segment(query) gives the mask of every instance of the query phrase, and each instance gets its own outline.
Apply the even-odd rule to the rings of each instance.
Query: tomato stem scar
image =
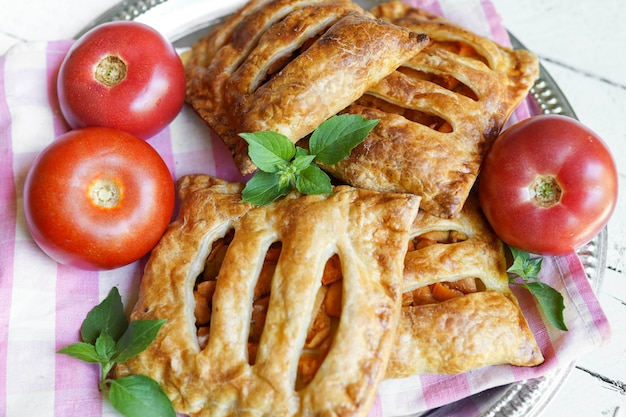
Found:
[[[121,197],[121,191],[119,186],[115,182],[106,180],[98,179],[91,186],[89,190],[89,195],[92,201],[96,206],[107,209],[115,207],[119,204]]]
[[[127,65],[120,57],[109,55],[99,61],[94,74],[96,80],[107,87],[113,87],[121,83],[126,77],[127,69]]]
[[[533,181],[529,187],[531,201],[539,207],[548,208],[554,206],[560,202],[562,194],[562,190],[556,178],[550,175],[542,175],[544,176],[539,176]]]

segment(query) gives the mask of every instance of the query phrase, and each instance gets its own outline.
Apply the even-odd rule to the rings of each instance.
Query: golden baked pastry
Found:
[[[432,43],[375,86],[345,111],[381,120],[365,141],[351,152],[351,156],[335,165],[323,167],[336,177],[350,185],[382,191],[399,191],[416,193],[422,197],[421,208],[441,217],[453,217],[458,215],[478,174],[483,155],[492,141],[499,133],[512,112],[526,96],[538,74],[538,60],[532,53],[522,50],[514,51],[422,10],[410,7],[399,1],[394,1],[378,6],[372,11],[374,15],[393,23],[428,35]]]
[[[350,0],[251,0],[228,20],[194,45],[185,65],[187,77],[187,101],[224,142],[232,153],[236,165],[244,175],[253,172],[255,167],[247,155],[247,143],[237,135],[243,132],[273,131],[283,134],[295,142],[310,133],[325,120],[339,112],[428,44],[427,36],[375,19]]]
[[[167,319],[152,345],[140,355],[117,367],[117,376],[133,373],[147,375],[159,382],[172,401],[177,412],[197,416],[256,415],[260,416],[365,415],[372,404],[378,384],[384,374],[400,312],[403,263],[410,226],[418,211],[419,197],[406,194],[379,193],[345,186],[335,187],[333,195],[300,196],[295,192],[267,206],[255,207],[241,201],[241,186],[203,175],[183,177],[179,182],[180,212],[151,254],[142,279],[138,301],[130,319]],[[341,298],[339,317],[333,323],[330,342],[321,347],[308,337],[319,325],[318,313],[330,288],[322,283],[323,272],[337,267],[341,271],[343,290],[333,295]],[[322,357],[322,362],[307,360],[312,356]],[[266,262],[273,264],[269,275]]]
[[[509,364],[520,366],[533,366],[543,362],[543,356],[514,296],[509,287],[503,245],[491,230],[482,215],[475,195],[471,195],[457,219],[443,219],[420,211],[411,229],[411,242],[405,261],[402,313],[386,374],[387,378],[404,377],[422,373],[455,374],[488,365]]]

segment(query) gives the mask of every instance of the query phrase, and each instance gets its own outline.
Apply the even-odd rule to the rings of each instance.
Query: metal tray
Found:
[[[98,17],[74,37],[77,38],[96,25],[110,21],[121,20],[134,20],[149,24],[171,40],[177,48],[189,47],[212,27],[243,5],[247,0],[232,0],[225,2],[218,2],[214,0],[125,0]],[[490,389],[463,400],[434,409],[412,415],[414,417],[445,417],[454,412],[459,413],[471,403],[473,410],[478,404],[480,409],[487,410],[480,416],[487,417],[530,417],[537,416],[552,398],[576,364],[572,363],[545,376]],[[542,65],[540,65],[540,74],[530,92],[532,110],[533,114],[560,114],[576,118],[576,114],[558,85]],[[602,286],[606,264],[607,248],[607,232],[606,228],[590,242],[579,250],[578,254],[594,291],[598,292]],[[385,0],[355,0],[358,4],[368,9]],[[519,40],[509,33],[513,49],[526,49]]]

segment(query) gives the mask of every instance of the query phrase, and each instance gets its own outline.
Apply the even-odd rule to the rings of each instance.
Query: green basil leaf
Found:
[[[274,174],[278,180],[278,186],[279,190],[284,190],[289,191],[293,188],[293,184],[295,184],[297,167],[291,163],[283,168]]]
[[[344,114],[339,116],[333,116],[319,126],[313,133],[309,141],[311,152],[296,146],[285,136],[274,132],[244,133],[239,134],[249,145],[249,155],[252,161],[259,169],[247,183],[242,193],[242,201],[258,205],[268,204],[289,193],[294,185],[302,194],[311,194],[332,193],[331,179],[314,163],[315,158],[324,163],[333,164],[348,156],[354,147],[363,141],[379,120],[368,120],[359,115]]]
[[[299,146],[296,146],[296,150],[295,157],[310,155],[310,152],[306,149]]]
[[[564,319],[563,312],[565,307],[563,297],[558,291],[539,280],[539,274],[541,270],[543,258],[541,257],[532,258],[528,252],[513,247],[509,247],[514,258],[512,266],[507,269],[510,283],[523,286],[536,298],[549,321],[558,329],[566,331],[567,329]],[[518,282],[517,278],[521,278],[523,282]]]
[[[314,155],[297,155],[293,160],[292,165],[295,169],[295,173],[300,173],[311,165],[316,156]]]
[[[70,356],[85,362],[92,363],[100,363],[101,359],[94,345],[88,343],[80,342],[65,347],[57,351],[57,353],[69,355]]]
[[[94,345],[101,333],[106,333],[117,341],[127,329],[128,325],[128,320],[126,316],[118,289],[114,286],[105,299],[90,311],[83,323],[80,331],[83,342]]]
[[[316,165],[311,165],[306,168],[297,176],[296,187],[301,193],[310,195],[317,194],[332,193],[332,187],[330,179],[326,173]]]
[[[241,133],[240,135],[249,145],[248,153],[253,163],[262,171],[270,173],[277,172],[287,164],[294,156],[296,151],[295,146],[286,136],[275,132],[258,132],[256,133]]]
[[[112,359],[116,362],[124,362],[144,351],[153,341],[156,337],[161,327],[165,322],[165,320],[136,320],[131,322],[127,330],[119,340],[115,348],[116,352]]]
[[[514,260],[513,264],[506,271],[521,278],[526,282],[537,280],[540,272],[543,258],[540,257],[532,259],[529,253],[513,247],[510,247]],[[514,279],[509,281],[514,281],[515,277],[511,277]]]
[[[320,125],[312,134],[309,143],[310,153],[316,156],[318,160],[326,164],[334,164],[348,157],[353,148],[360,144],[368,135],[378,122],[378,120],[369,120],[360,115],[346,114],[342,114],[330,118]]]
[[[530,254],[529,253],[525,251],[509,245],[510,246],[508,246],[511,252],[514,259],[521,258],[522,262],[530,258]]]
[[[542,264],[543,258],[539,257],[534,259],[530,259],[527,265],[527,268],[525,269],[527,277],[531,278],[532,279],[538,279],[539,273],[540,273]]]
[[[564,320],[563,312],[565,308],[563,296],[558,291],[546,284],[541,282],[533,282],[525,285],[538,301],[542,309],[551,323],[558,329],[566,331],[568,330]]]
[[[148,377],[141,375],[131,375],[131,376],[110,380],[109,399],[112,405],[121,413],[127,417],[175,417],[176,413],[170,401],[157,382]]]
[[[109,362],[115,353],[116,343],[114,339],[104,331],[96,340],[95,345],[95,349],[97,353],[100,358],[100,362],[103,363]]]
[[[242,192],[242,201],[257,205],[265,205],[274,201],[278,198],[288,194],[292,187],[291,184],[281,185],[279,176],[276,174],[257,171],[246,184]]]

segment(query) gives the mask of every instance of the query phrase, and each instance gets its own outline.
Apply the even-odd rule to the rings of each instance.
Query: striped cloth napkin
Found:
[[[118,287],[127,308],[134,304],[145,259],[112,271],[87,272],[56,264],[39,250],[27,231],[22,213],[22,186],[27,171],[38,152],[68,128],[60,116],[55,91],[55,73],[71,42],[63,40],[20,44],[0,58],[0,417],[46,416],[63,417],[89,417],[118,415],[98,391],[99,368],[54,352],[79,340],[79,329],[88,311],[101,301],[113,286]],[[522,290],[514,290],[546,358],[545,364],[531,369],[507,366],[490,367],[456,376],[422,375],[400,380],[384,381],[370,416],[406,415],[466,398],[492,387],[539,376],[569,364],[581,355],[605,343],[610,338],[610,328],[576,254],[544,259],[542,279],[562,293],[566,303],[565,318],[570,330],[566,332],[557,331],[547,323],[532,297]],[[234,181],[244,180],[234,167],[227,151],[190,109],[186,108],[169,127],[148,141],[161,154],[175,178],[192,173],[206,173]],[[442,15],[498,42],[508,45],[508,35],[489,0],[407,0],[412,4]],[[470,416],[481,414],[481,404],[467,400],[455,415]],[[512,121],[529,117],[529,107],[523,104],[513,117]]]

